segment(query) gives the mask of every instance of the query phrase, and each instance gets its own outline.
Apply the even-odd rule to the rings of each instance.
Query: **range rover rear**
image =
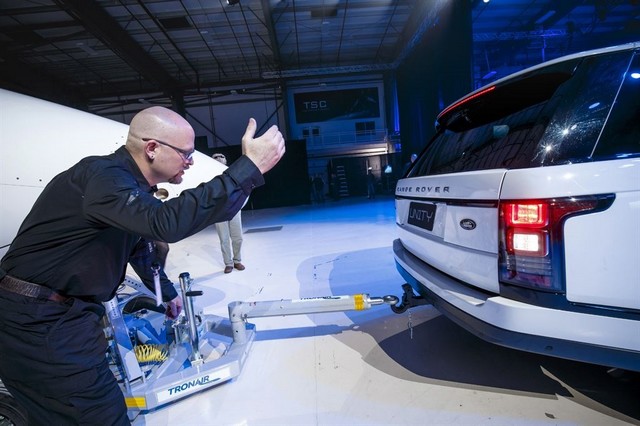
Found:
[[[436,119],[436,135],[429,141],[410,170],[398,183],[395,191],[398,238],[392,243],[397,268],[412,288],[452,320],[483,339],[512,348],[591,363],[640,371],[640,42],[571,55],[524,70],[475,91],[446,107]]]

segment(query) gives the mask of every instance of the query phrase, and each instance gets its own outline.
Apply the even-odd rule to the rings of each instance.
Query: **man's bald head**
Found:
[[[127,147],[137,151],[144,145],[141,139],[156,139],[166,141],[172,141],[176,139],[190,138],[193,142],[194,134],[193,129],[189,123],[181,116],[172,110],[158,106],[154,106],[145,109],[136,114],[131,121],[129,128],[129,135],[127,141]]]
[[[182,175],[193,163],[193,159],[189,153],[193,152],[195,135],[192,127],[182,116],[171,110],[157,105],[143,110],[136,114],[131,121],[126,144],[127,149],[148,181],[152,185],[162,182],[179,183],[182,179]]]

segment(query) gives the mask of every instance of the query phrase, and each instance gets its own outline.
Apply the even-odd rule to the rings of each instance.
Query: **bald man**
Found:
[[[162,182],[180,183],[184,174],[193,163],[194,130],[184,118],[172,111],[161,107],[151,107],[138,113],[131,121],[126,144],[111,155],[88,157],[55,177],[45,188],[27,216],[0,265],[0,379],[29,414],[29,423],[63,425],[74,424],[126,425],[130,423],[122,393],[110,369],[105,355],[107,346],[101,321],[104,311],[102,303],[111,299],[124,278],[127,264],[136,253],[141,241],[175,242],[194,234],[214,223],[231,219],[240,209],[254,187],[264,184],[263,175],[277,163],[285,152],[284,138],[275,125],[259,137],[255,137],[257,125],[251,118],[242,139],[243,155],[221,175],[193,189],[183,191],[180,196],[163,202],[154,197],[155,185]],[[162,296],[167,303],[178,303],[176,291],[168,289]]]

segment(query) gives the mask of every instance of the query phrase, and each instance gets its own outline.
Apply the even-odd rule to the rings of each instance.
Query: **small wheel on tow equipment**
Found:
[[[27,414],[21,406],[20,407],[15,399],[7,390],[0,381],[0,426],[25,426],[28,424],[27,419]]]
[[[138,296],[128,301],[125,305],[122,310],[124,314],[128,314],[137,312],[144,309],[164,314],[165,310],[164,306],[160,306],[156,305],[156,301],[154,298],[146,296]]]

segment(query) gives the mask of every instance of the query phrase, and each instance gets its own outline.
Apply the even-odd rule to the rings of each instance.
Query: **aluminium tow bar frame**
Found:
[[[166,358],[144,371],[136,357],[134,345],[116,298],[104,303],[113,339],[113,352],[123,379],[122,385],[130,419],[134,419],[140,412],[152,410],[235,378],[240,374],[256,335],[255,325],[247,322],[248,318],[334,312],[356,310],[365,310],[377,305],[388,304],[393,308],[398,302],[397,296],[371,297],[367,294],[361,294],[250,302],[232,302],[228,304],[229,318],[213,315],[195,314],[192,298],[202,295],[202,291],[192,291],[190,287],[193,281],[187,272],[179,275],[181,293],[184,303],[184,314],[171,323],[175,333],[175,341],[169,345]],[[141,284],[132,287],[142,290]]]
[[[318,297],[314,297],[291,300],[285,299],[269,301],[247,302],[233,302],[228,305],[229,313],[233,335],[234,344],[244,344],[249,340],[250,336],[248,329],[245,325],[248,318],[253,318],[275,316],[322,313],[369,309],[373,306],[380,305],[384,303],[394,305],[399,301],[396,296],[389,295],[382,297],[371,297],[367,294]]]

